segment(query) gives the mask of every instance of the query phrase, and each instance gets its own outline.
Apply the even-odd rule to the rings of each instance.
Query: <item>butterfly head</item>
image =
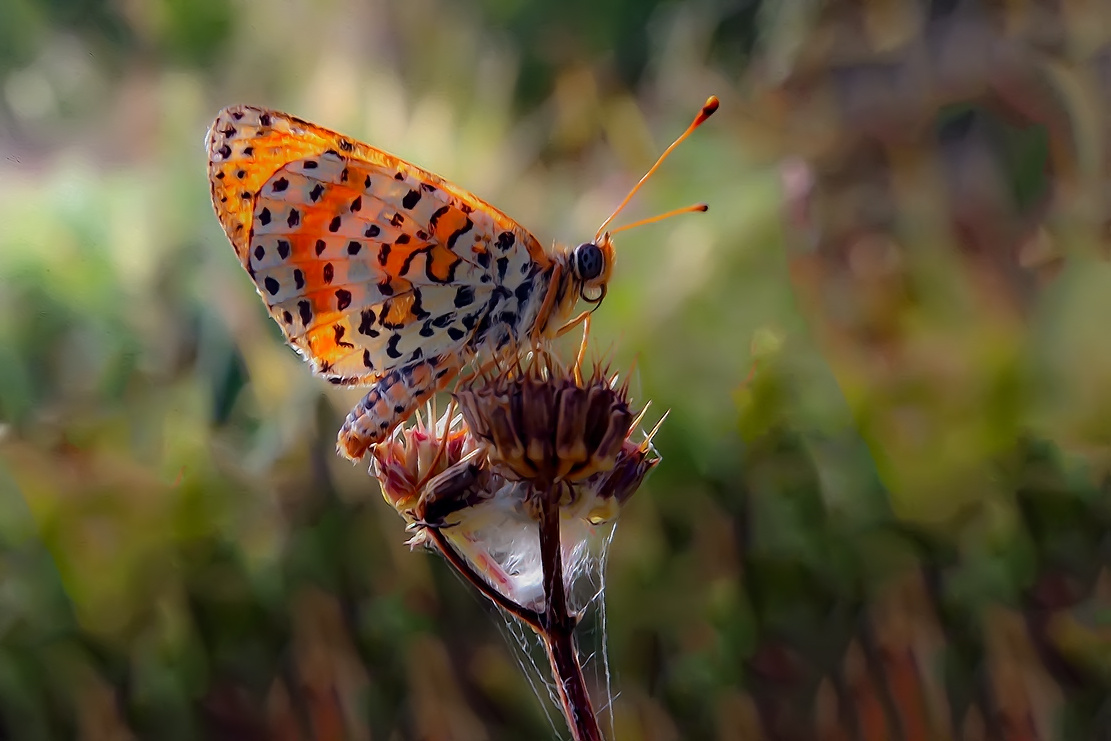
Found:
[[[604,233],[593,241],[578,245],[571,253],[570,268],[579,285],[579,297],[588,303],[599,304],[605,296],[616,255],[609,233]]]

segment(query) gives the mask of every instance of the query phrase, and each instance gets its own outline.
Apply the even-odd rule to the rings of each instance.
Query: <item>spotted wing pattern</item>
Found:
[[[355,459],[387,434],[431,394],[451,380],[475,352],[475,334],[490,326],[490,312],[504,306],[506,297],[532,292],[551,260],[533,236],[496,208],[436,176],[386,153],[283,113],[239,105],[220,112],[207,139],[212,200],[218,217],[237,255],[290,344],[312,363],[313,370],[337,384],[369,384],[373,386],[340,433],[341,450]]]

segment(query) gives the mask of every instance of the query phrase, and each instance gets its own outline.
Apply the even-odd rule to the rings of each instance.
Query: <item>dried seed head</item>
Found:
[[[456,392],[455,396],[467,425],[476,437],[485,443],[489,457],[496,470],[509,478],[531,481],[546,486],[554,482],[581,482],[598,473],[612,469],[628,435],[635,415],[630,411],[626,390],[607,381],[604,373],[597,370],[591,378],[580,384],[574,374],[547,355],[534,355],[526,368],[510,369],[487,382]]]

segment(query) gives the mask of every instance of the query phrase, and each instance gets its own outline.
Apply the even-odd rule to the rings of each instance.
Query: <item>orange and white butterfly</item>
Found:
[[[290,345],[312,363],[313,371],[337,385],[372,385],[339,432],[338,451],[356,461],[478,357],[505,358],[524,346],[551,339],[589,317],[588,311],[570,319],[579,299],[596,305],[603,299],[616,256],[611,235],[636,223],[606,233],[605,228],[671,150],[717,109],[719,101],[711,96],[689,128],[664,153],[588,243],[546,251],[529,231],[488,203],[437,176],[385,152],[284,113],[243,105],[222,110],[207,133],[208,167],[214,209],[241,262]],[[705,210],[702,204],[639,222],[645,223],[684,211]]]

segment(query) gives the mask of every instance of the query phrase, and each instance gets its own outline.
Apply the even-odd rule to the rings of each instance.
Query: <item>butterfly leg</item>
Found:
[[[544,329],[555,306],[561,283],[561,266],[558,262],[554,267],[544,298],[537,313],[536,328],[531,337],[533,351],[538,350],[541,342],[544,338]]]
[[[457,387],[469,385],[472,381],[488,372],[495,367],[495,360],[491,359],[486,361],[479,369],[473,369],[469,372],[459,377]]]
[[[582,381],[581,372],[581,368],[584,361],[588,341],[591,322],[592,311],[584,311],[561,327],[557,330],[552,339],[558,338],[569,332],[580,324],[583,324],[583,335],[573,371],[577,382],[581,385]]]
[[[585,357],[590,332],[591,318],[592,315],[588,313],[583,321],[583,334],[579,349],[576,358],[574,369],[574,374],[577,382],[581,387],[582,383],[582,377],[581,370]]]
[[[399,367],[381,377],[349,414],[338,435],[337,451],[352,461],[359,461],[369,448],[385,439],[422,404],[438,391],[443,389],[461,370],[462,364],[458,358],[446,356],[424,359]]]

